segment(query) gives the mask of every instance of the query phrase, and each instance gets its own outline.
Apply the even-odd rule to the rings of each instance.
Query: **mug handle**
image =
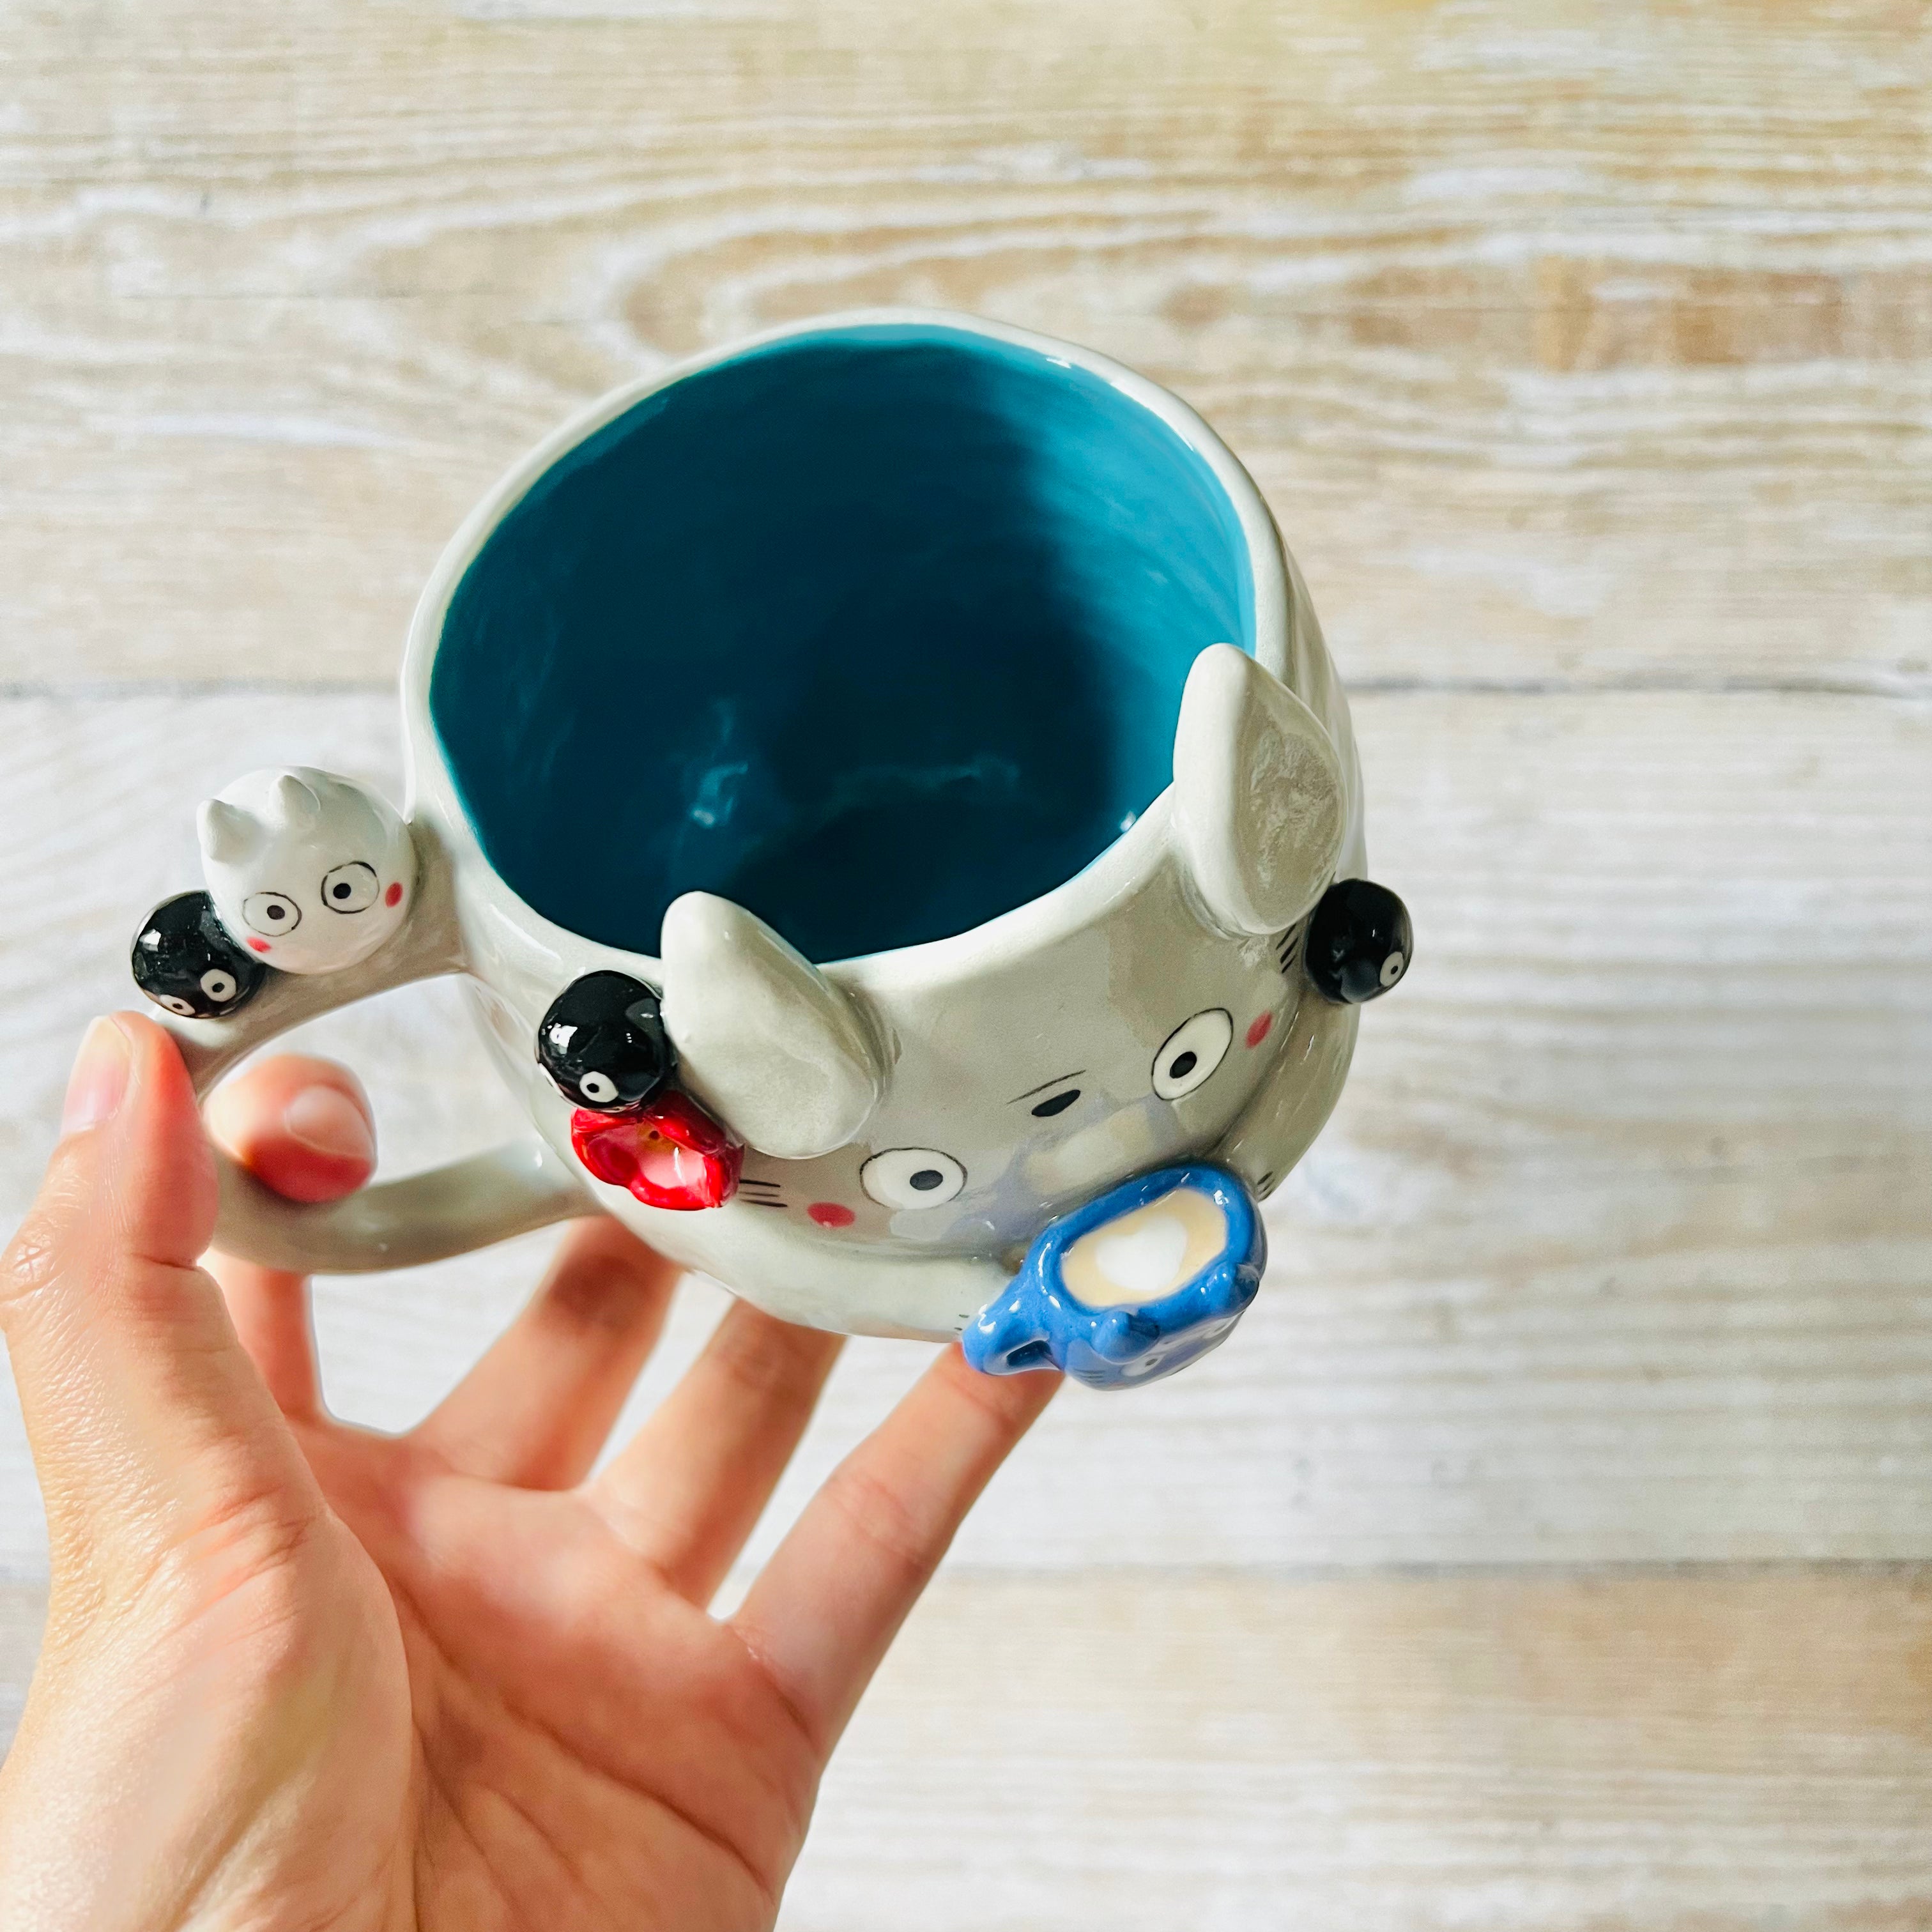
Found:
[[[356,1274],[405,1268],[463,1253],[558,1221],[604,1211],[568,1164],[533,1131],[484,1153],[363,1190],[337,1202],[300,1204],[275,1193],[217,1146],[220,1202],[213,1246],[238,1258],[296,1273]],[[418,898],[405,926],[367,961],[328,974],[272,974],[248,1004],[226,1019],[189,1019],[163,1012],[154,1015],[176,1039],[198,1098],[205,1100],[228,1071],[247,1055],[300,1023],[398,986],[464,970],[446,864],[419,827],[411,827],[418,848]]]

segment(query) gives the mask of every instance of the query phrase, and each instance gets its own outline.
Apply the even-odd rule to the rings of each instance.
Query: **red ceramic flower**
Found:
[[[646,1205],[684,1211],[721,1205],[736,1191],[745,1150],[688,1096],[674,1090],[661,1093],[652,1103],[634,1114],[614,1117],[579,1108],[572,1113],[572,1136],[574,1149],[584,1166],[601,1181],[626,1188]]]

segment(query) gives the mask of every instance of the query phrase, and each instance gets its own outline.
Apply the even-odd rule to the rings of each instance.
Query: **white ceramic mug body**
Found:
[[[404,674],[404,711],[411,777],[407,812],[454,928],[454,956],[472,986],[484,1039],[538,1131],[598,1202],[661,1250],[782,1317],[851,1332],[941,1337],[957,1333],[1010,1276],[1020,1252],[1048,1222],[1119,1180],[1184,1157],[1219,1160],[1264,1196],[1312,1141],[1340,1091],[1355,1034],[1355,1009],[1318,999],[1298,967],[1299,930],[1232,932],[1207,903],[1168,788],[1153,796],[1116,838],[1071,877],[963,932],[815,963],[860,1016],[883,1056],[883,1091],[855,1140],[808,1160],[776,1160],[750,1147],[737,1192],[722,1207],[684,1213],[652,1208],[577,1167],[570,1140],[572,1108],[538,1067],[533,1046],[544,1011],[574,979],[605,968],[660,985],[657,956],[599,942],[538,912],[488,857],[432,705],[432,686],[453,599],[499,526],[537,483],[601,432],[692,376],[778,344],[925,342],[980,346],[1098,384],[1185,452],[1243,553],[1244,634],[1195,641],[1235,644],[1302,700],[1332,743],[1345,802],[1339,874],[1358,875],[1364,866],[1360,782],[1346,706],[1306,595],[1265,506],[1243,468],[1196,415],[1161,388],[1088,351],[967,317],[890,310],[820,320],[704,358],[608,398],[560,430],[506,478],[472,515],[440,561],[412,621]],[[944,1174],[934,1204],[898,1205],[891,1175],[902,1154],[921,1175]],[[647,694],[611,694],[612,740],[653,728]]]

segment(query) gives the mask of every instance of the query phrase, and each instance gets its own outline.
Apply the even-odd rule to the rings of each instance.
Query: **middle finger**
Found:
[[[592,1464],[659,1334],[680,1268],[646,1246],[613,1219],[598,1217],[576,1223],[566,1236],[544,1282],[515,1320],[415,1432],[417,1440],[464,1472],[527,1488],[568,1488],[580,1480]]]
[[[252,1068],[217,1090],[208,1106],[206,1122],[212,1136],[264,1184],[292,1201],[312,1202],[338,1199],[367,1181],[375,1163],[374,1136],[368,1098],[354,1076],[334,1062],[284,1054]],[[238,1334],[279,1406],[290,1415],[313,1416],[320,1408],[320,1390],[310,1322],[308,1284],[304,1276],[217,1254],[207,1256],[206,1266],[220,1286]]]

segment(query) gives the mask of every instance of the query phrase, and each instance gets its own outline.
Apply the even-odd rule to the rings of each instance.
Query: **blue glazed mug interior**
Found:
[[[544,916],[598,941],[650,955],[670,902],[698,888],[736,900],[821,962],[957,934],[1041,896],[1091,863],[1168,784],[1180,690],[1195,656],[1218,640],[1252,649],[1252,589],[1242,525],[1213,470],[1158,416],[1091,370],[970,330],[938,325],[856,326],[796,334],[709,365],[640,400],[556,460],[497,522],[450,596],[432,669],[430,712],[458,792],[488,860],[508,886]]]

